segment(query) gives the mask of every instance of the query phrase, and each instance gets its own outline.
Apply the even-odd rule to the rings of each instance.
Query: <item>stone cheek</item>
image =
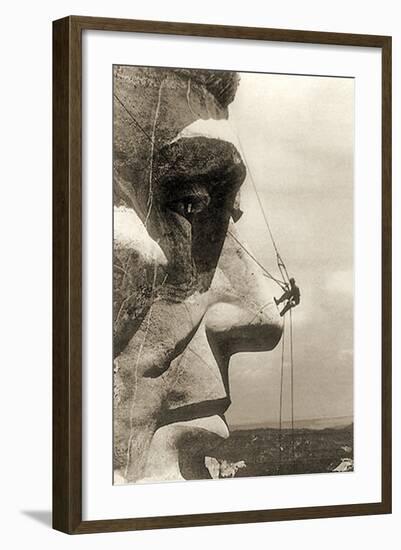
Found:
[[[213,431],[210,435],[207,423],[202,428],[202,422],[213,416],[223,417],[230,403],[228,377],[230,356],[237,351],[270,350],[276,345],[281,333],[281,322],[267,281],[254,265],[238,251],[231,248],[236,245],[226,240],[218,267],[209,291],[176,303],[159,302],[154,305],[155,325],[145,320],[136,334],[138,341],[129,345],[116,361],[119,366],[114,385],[120,401],[115,410],[118,427],[116,431],[116,470],[124,470],[126,466],[128,436],[133,429],[148,435],[148,453],[140,472],[135,473],[135,480],[179,479],[178,470],[188,479],[197,479],[204,472],[202,459],[218,442],[220,436]],[[149,366],[138,360],[138,352],[143,341],[142,351],[147,360],[157,354],[156,366],[167,365],[162,372],[149,377]],[[198,419],[197,430],[190,429],[191,437],[182,435],[188,432],[181,424]],[[196,456],[194,442],[198,439],[204,450]],[[146,448],[146,438],[137,447],[138,453]],[[166,359],[171,352],[178,354],[172,360]],[[137,368],[137,380],[132,370],[133,366]],[[136,397],[132,393],[132,387],[137,387]],[[147,331],[147,339],[143,339],[143,330]],[[181,470],[180,464],[185,464],[185,469]],[[165,459],[160,458],[163,449]],[[164,462],[166,470],[161,469]],[[190,337],[185,339],[179,334]]]

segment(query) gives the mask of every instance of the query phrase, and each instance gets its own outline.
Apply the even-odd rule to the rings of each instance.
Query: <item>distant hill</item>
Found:
[[[328,428],[333,428],[340,429],[348,427],[353,424],[353,416],[341,416],[330,418],[328,417],[324,418],[310,419],[294,420],[294,428],[299,429],[320,430]],[[279,427],[278,422],[261,422],[257,423],[252,423],[240,425],[230,425],[230,430],[234,431],[256,429],[276,429]],[[291,421],[283,421],[282,427],[286,429],[291,428]]]

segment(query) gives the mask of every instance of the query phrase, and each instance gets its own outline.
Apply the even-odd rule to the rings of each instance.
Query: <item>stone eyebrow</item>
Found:
[[[188,138],[181,138],[161,148],[157,159],[157,178],[164,186],[173,184],[178,180],[182,183],[194,184],[197,182],[201,182],[211,188],[226,184],[234,190],[239,188],[246,176],[246,168],[235,146],[228,142],[218,139],[199,136]]]

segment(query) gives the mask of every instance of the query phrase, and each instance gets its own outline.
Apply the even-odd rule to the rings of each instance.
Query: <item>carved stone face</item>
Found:
[[[234,98],[238,80],[236,73],[125,67],[116,67],[114,77],[114,384],[114,448],[115,482],[128,482],[209,477],[204,460],[209,451],[229,434],[223,415],[230,403],[228,372],[230,356],[237,352],[271,350],[280,340],[282,326],[269,281],[240,244],[242,238],[236,233],[234,221],[238,216],[238,192],[247,172],[237,148],[228,140],[211,134],[210,129],[227,125],[228,105]]]

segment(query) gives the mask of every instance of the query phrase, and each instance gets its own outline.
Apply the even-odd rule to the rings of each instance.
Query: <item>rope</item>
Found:
[[[280,272],[283,278],[283,279],[287,278],[287,286],[288,288],[290,278],[285,264],[281,256],[277,251],[276,253],[277,265],[278,265]],[[282,269],[284,270],[285,276],[284,278],[283,274]]]
[[[160,107],[161,103],[161,97],[164,80],[161,81],[158,93],[158,99],[155,112],[152,130],[151,145],[150,159],[149,180],[149,193],[147,205],[148,205],[148,210],[144,224],[147,228],[147,223],[152,209],[153,203],[153,169],[154,159],[155,139],[156,129],[159,116]]]
[[[285,281],[285,277],[283,277],[284,281],[281,281],[276,278],[267,270],[235,236],[229,229],[228,232],[255,263],[260,267],[267,277],[271,279],[279,285],[283,291],[288,287]],[[153,162],[154,146],[155,145],[154,136],[150,136],[132,113],[116,93],[114,93],[114,96],[132,120],[149,141],[152,147],[152,160]],[[159,183],[158,178],[153,175],[151,169],[150,180],[150,192],[151,190],[151,180],[154,179]],[[155,126],[157,119],[158,110],[157,108],[155,117],[153,130],[155,130]],[[159,89],[158,105],[159,107],[162,84]],[[147,221],[150,212],[149,208],[145,222]],[[187,84],[190,85],[190,79]],[[244,152],[243,154],[246,163]],[[263,210],[262,206],[261,204],[262,212]],[[151,209],[151,202],[150,207]]]
[[[295,464],[295,446],[294,403],[294,357],[293,334],[293,325],[292,310],[290,310],[289,337],[290,363],[290,395],[291,415],[290,419],[291,431],[291,453],[292,459],[286,461],[292,463],[293,469]],[[284,317],[282,340],[281,357],[280,382],[279,422],[279,426],[278,443],[279,449],[278,472],[279,474],[281,470],[283,448],[282,450],[283,439],[282,437],[283,425],[283,405],[284,375],[285,340],[285,334],[286,322]]]
[[[293,464],[295,461],[295,451],[294,428],[294,371],[293,348],[293,324],[292,309],[290,309],[290,369],[291,391],[291,430],[292,448],[292,452]]]
[[[152,139],[151,137],[137,120],[116,93],[114,91],[114,96],[117,100],[133,121],[150,142],[152,143]]]
[[[154,140],[141,124],[139,123],[138,119],[134,116],[133,111],[138,117],[138,113],[130,105],[130,110],[127,107],[118,95],[114,91],[114,97],[120,104],[131,119],[148,140],[153,148],[155,144]],[[171,161],[166,154],[162,149],[158,149],[157,153],[163,157],[165,161],[169,163]],[[179,161],[181,157],[177,157],[174,163],[169,166],[171,171]],[[205,158],[204,164],[200,168],[205,168],[208,162],[208,158]],[[157,183],[161,183],[161,181],[153,176],[153,178]],[[189,104],[188,106],[193,114],[193,112]]]
[[[281,281],[273,276],[251,253],[235,236],[232,232],[228,230],[228,232],[241,247],[253,260],[262,270],[266,276],[278,284],[282,290],[286,290],[287,286],[287,282],[285,281],[285,277],[280,268],[280,272],[284,281]],[[150,142],[152,146],[152,156],[153,158],[154,142],[154,137],[150,136],[123,102],[115,92],[114,96],[133,121],[145,136]],[[273,237],[270,230],[270,226],[268,224],[259,195],[258,197],[260,206],[262,210],[263,215],[267,224],[271,237]],[[250,170],[246,160],[244,152],[242,151],[243,156],[249,172],[250,174]],[[150,177],[158,181],[158,177],[157,179],[152,173]],[[277,254],[278,252],[274,241],[273,239],[273,243]],[[160,102],[160,97],[161,87],[160,86],[159,93],[159,100]],[[149,214],[149,210],[145,220],[147,221]],[[156,121],[156,115],[155,118],[154,124]]]
[[[268,273],[268,276],[274,280],[284,289],[288,288],[290,278],[285,263],[280,254],[270,225],[259,193],[239,135],[231,121],[228,120],[237,138],[241,153],[247,168],[250,179],[252,185],[263,216],[264,221],[272,242],[276,255],[277,265],[284,283],[278,280]],[[291,439],[292,459],[293,467],[295,462],[295,445],[294,422],[294,371],[293,348],[293,328],[292,309],[290,309],[290,387],[291,412]],[[280,400],[279,423],[279,474],[281,469],[282,451],[282,426],[283,404],[284,361],[285,347],[285,317],[284,319],[282,341],[281,365],[280,384]]]
[[[130,108],[129,110],[124,103],[114,91],[114,96],[137,127],[149,141],[151,145],[151,167],[149,181],[149,191],[150,191],[147,203],[148,208],[145,219],[145,227],[146,225],[151,211],[153,200],[153,194],[152,185],[153,181],[161,185],[161,180],[153,174],[153,169],[154,151],[155,141],[144,128],[139,122],[132,112]],[[156,111],[153,127],[155,132],[156,124],[160,107],[161,91],[162,84],[160,85],[158,99],[158,107]],[[169,162],[167,155],[162,150],[158,149],[157,153],[164,157],[165,161]],[[177,158],[175,162],[171,165],[170,169],[174,168],[179,159]]]
[[[279,446],[278,444],[279,449],[278,472],[279,474],[281,470],[282,450],[282,423],[283,401],[283,390],[284,368],[284,363],[285,341],[285,317],[283,323],[282,345],[281,356],[281,365],[280,384],[279,419],[279,436],[278,440]]]
[[[228,121],[238,141],[239,146],[241,150],[241,153],[248,171],[249,176],[262,213],[263,218],[272,242],[276,255],[276,259],[278,268],[280,272],[282,278],[288,285],[289,281],[289,278],[287,270],[284,262],[280,254],[270,225],[259,193],[248,162],[245,153],[239,134],[231,121],[228,118]]]
[[[285,283],[284,282],[277,279],[261,264],[245,246],[229,229],[227,232],[237,243],[256,264],[260,267],[267,277],[271,279],[275,282],[284,290],[286,289]]]
[[[229,232],[238,243],[255,262],[260,266],[267,276],[277,283],[283,290],[288,289],[289,276],[284,262],[279,252],[269,223],[258,191],[249,165],[238,133],[230,121],[229,122],[237,138],[245,164],[247,168],[263,217],[271,239],[276,255],[277,264],[283,281],[279,280],[266,270],[246,248],[243,244],[239,242],[233,234]],[[116,93],[114,93],[114,96],[132,120],[149,141],[152,147],[152,162],[155,142],[154,135],[151,137]],[[159,89],[158,106],[159,107],[162,84]],[[154,122],[154,131],[157,118],[158,108]],[[153,174],[149,177],[158,180],[158,178],[154,178]],[[146,218],[146,222],[149,215],[149,210]],[[188,83],[190,86],[190,79]]]
[[[276,278],[265,268],[239,240],[231,231],[227,231],[230,235],[245,252],[262,270],[266,276],[275,282],[284,290],[288,288],[289,280],[289,275],[285,264],[280,254],[268,220],[255,182],[249,165],[238,133],[235,129],[230,120],[228,120],[237,138],[245,164],[247,168],[253,188],[259,204],[263,217],[266,226],[276,254],[276,259],[278,268],[283,281]],[[284,319],[282,341],[281,360],[280,383],[279,438],[279,462],[278,471],[281,472],[282,454],[282,437],[283,403],[285,340],[285,317]],[[294,465],[295,457],[294,420],[294,382],[293,374],[294,370],[293,349],[293,340],[292,311],[290,308],[290,372],[291,384],[290,388],[291,394],[291,417],[292,461]],[[150,142],[152,146],[152,164],[153,166],[154,143],[154,135],[150,136],[115,92],[114,96],[135,124]],[[150,186],[150,196],[152,193],[152,179],[158,180],[153,175],[152,165],[149,184]],[[147,335],[148,326],[145,331],[144,340],[140,347],[139,355],[140,357]],[[155,132],[158,111],[155,117],[153,129],[153,135]],[[149,209],[146,218],[146,222],[149,215],[152,204],[152,200],[150,199]],[[127,469],[129,463],[130,445],[128,445],[128,452]],[[160,103],[161,85],[159,89],[158,108]],[[188,83],[187,98],[190,91],[190,80]],[[180,364],[185,353],[185,351],[180,360]],[[188,107],[192,110],[188,101]],[[131,410],[131,422],[132,420],[132,408]]]

